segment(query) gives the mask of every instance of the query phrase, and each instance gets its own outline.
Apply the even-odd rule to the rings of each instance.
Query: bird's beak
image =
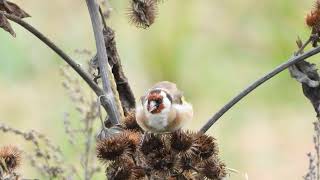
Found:
[[[157,109],[156,105],[152,106],[150,106],[149,111],[150,112],[152,112]]]
[[[151,104],[150,102],[149,110],[147,110],[151,113],[155,110],[157,109],[157,105],[153,102]]]

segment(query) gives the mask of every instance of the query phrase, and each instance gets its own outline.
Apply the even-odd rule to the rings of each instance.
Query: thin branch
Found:
[[[5,15],[8,19],[20,25],[35,36],[44,43],[50,48],[57,54],[68,64],[75,70],[90,87],[96,94],[98,96],[104,95],[103,94],[103,90],[95,83],[87,72],[86,72],[69,56],[60,48],[56,45],[48,38],[43,34],[40,32],[35,28],[26,22],[19,18],[15,16],[1,12],[0,13],[1,13]],[[106,111],[108,107],[108,106],[104,103],[101,105],[103,106]]]
[[[86,0],[91,20],[95,38],[97,51],[98,61],[101,76],[102,80],[102,84],[105,94],[102,96],[106,97],[101,100],[106,102],[108,106],[108,107],[107,111],[110,118],[111,124],[115,125],[119,124],[120,120],[120,114],[116,104],[114,95],[111,88],[111,85],[109,76],[111,75],[111,71],[108,62],[106,49],[104,40],[102,23],[101,23],[99,15],[99,7],[96,1],[94,0]],[[107,72],[109,71],[110,73]]]
[[[312,42],[312,37],[310,37],[299,49],[295,54],[296,56],[303,53],[303,51],[307,46],[308,45]]]
[[[236,104],[243,98],[255,89],[279,73],[298,62],[308,58],[319,53],[320,51],[320,47],[317,47],[305,53],[298,56],[295,56],[291,58],[286,62],[280,65],[262,77],[257,80],[242,91],[224,106],[212,117],[208,120],[208,121],[200,130],[201,133],[205,133],[214,123],[230,109]]]
[[[100,17],[101,19],[103,24],[103,28],[106,29],[107,25],[105,20],[104,17],[103,12],[101,7],[99,5],[99,11]]]

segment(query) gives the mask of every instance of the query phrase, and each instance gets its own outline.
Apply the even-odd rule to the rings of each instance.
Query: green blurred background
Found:
[[[127,11],[128,1],[110,0],[113,7],[112,16],[108,23],[115,29],[118,47],[124,69],[137,97],[141,96],[147,88],[157,81],[168,80],[175,82],[184,92],[186,97],[194,106],[195,118],[188,128],[197,130],[223,105],[250,83],[290,57],[296,48],[295,41],[298,35],[306,39],[310,33],[304,22],[304,16],[312,6],[313,1],[289,0],[266,0],[262,1],[252,0],[231,0],[227,1],[207,0],[192,1],[188,0],[168,0],[159,6],[159,13],[155,23],[147,30],[139,29],[128,23]],[[306,153],[313,149],[312,139],[313,129],[312,123],[316,117],[311,104],[303,97],[300,85],[290,78],[289,73],[285,71],[252,93],[219,120],[208,132],[216,137],[219,143],[222,158],[230,168],[239,170],[241,174],[231,174],[231,179],[244,179],[243,174],[247,173],[250,179],[268,180],[273,179],[301,179],[306,172],[308,165]],[[64,112],[75,109],[61,85],[63,78],[59,72],[59,67],[64,64],[62,60],[39,41],[17,25],[12,24],[18,36],[14,39],[7,33],[0,31],[0,121],[23,130],[32,129],[45,133],[67,153],[69,159],[77,159],[71,155],[78,149],[73,149],[66,145],[62,120]],[[75,53],[74,49],[88,49],[94,52],[95,46],[90,21],[84,1],[64,0],[47,1],[31,0],[26,1],[16,0],[15,2],[33,16],[28,21],[49,37],[73,57],[84,63],[88,58]],[[21,141],[15,137],[0,134],[0,145]],[[22,169],[26,177],[38,176],[28,168],[27,162]],[[311,60],[317,62],[317,56]],[[22,142],[21,148],[25,148]]]

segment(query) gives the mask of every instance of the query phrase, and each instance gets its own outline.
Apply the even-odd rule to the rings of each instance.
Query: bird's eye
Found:
[[[156,104],[161,104],[162,103],[162,99],[157,99],[156,102]]]

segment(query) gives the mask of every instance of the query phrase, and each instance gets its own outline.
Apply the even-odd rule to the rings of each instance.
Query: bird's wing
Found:
[[[188,103],[185,103],[181,104],[177,104],[173,105],[168,118],[169,122],[169,124],[168,128],[170,132],[180,129],[182,127],[193,118],[193,112],[192,105]]]

